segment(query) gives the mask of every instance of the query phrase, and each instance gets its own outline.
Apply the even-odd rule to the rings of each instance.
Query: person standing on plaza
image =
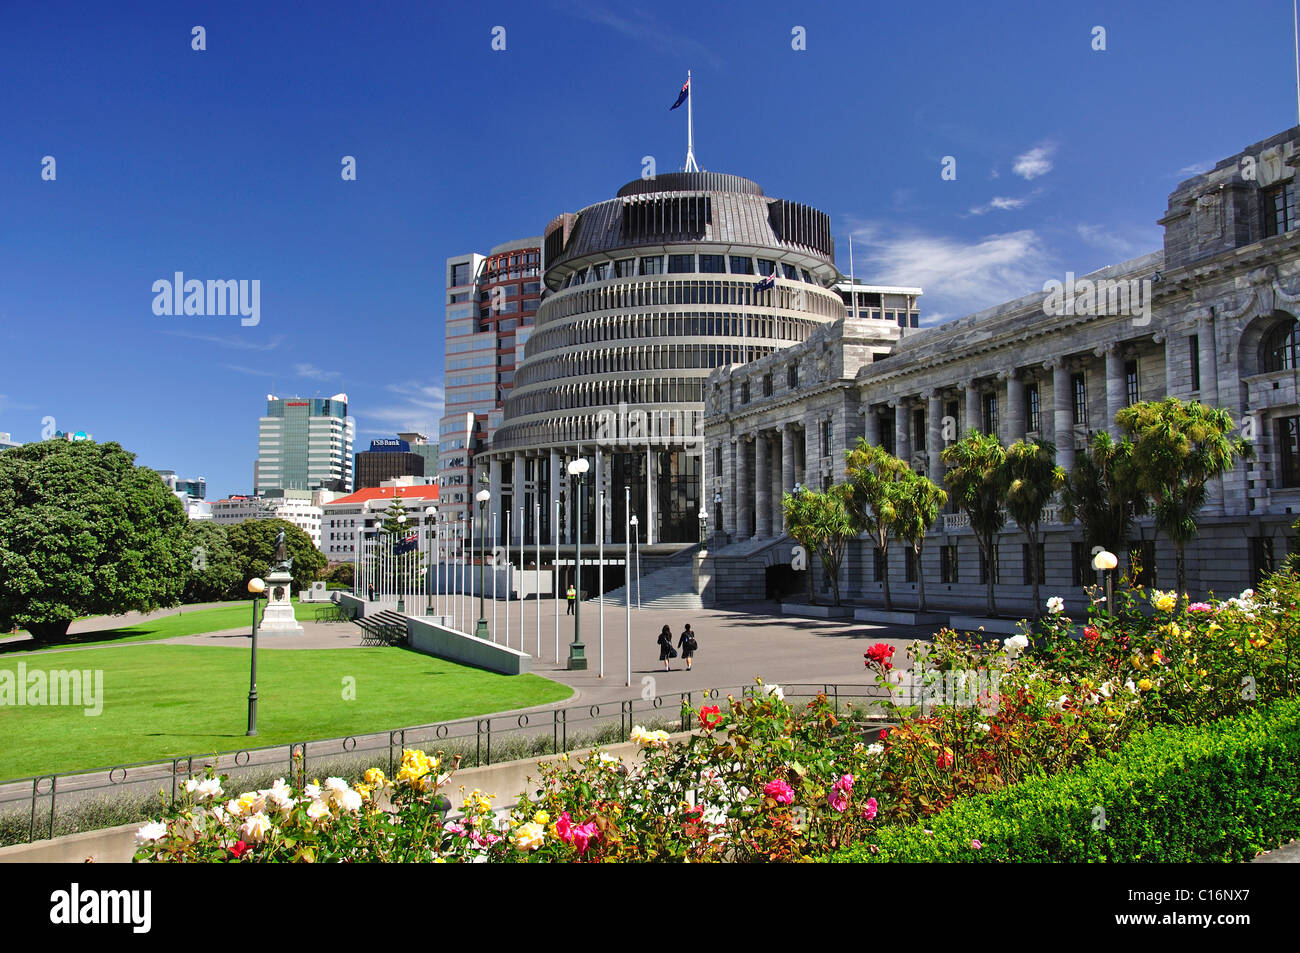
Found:
[[[691,628],[690,624],[686,624],[679,640],[679,646],[682,650],[681,654],[686,663],[687,671],[691,670],[693,657],[698,648],[698,644],[694,633]]]
[[[671,630],[668,625],[664,625],[656,642],[660,647],[659,659],[665,663],[665,671],[671,671],[670,660],[678,654],[673,647]]]
[[[567,615],[573,615],[575,611],[576,591],[575,587],[571,584],[567,588],[566,594],[567,608]]]

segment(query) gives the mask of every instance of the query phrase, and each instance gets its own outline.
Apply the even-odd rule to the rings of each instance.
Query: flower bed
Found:
[[[1197,727],[1157,727],[1129,741],[1118,754],[1101,757],[1063,775],[1022,783],[993,794],[964,799],[926,822],[879,831],[873,839],[833,852],[831,862],[1043,861],[1058,862],[1180,862],[1241,861],[1300,834],[1300,703],[1290,699]]]

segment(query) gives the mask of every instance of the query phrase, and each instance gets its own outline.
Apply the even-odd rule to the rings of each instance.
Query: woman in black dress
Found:
[[[665,625],[662,629],[656,642],[660,647],[660,652],[659,659],[665,663],[665,671],[671,671],[670,664],[670,659],[676,655],[675,651],[672,644],[672,634],[669,626]]]
[[[697,642],[694,634],[691,628],[690,624],[686,624],[679,640],[679,646],[682,650],[681,654],[686,664],[688,672],[691,669],[693,656],[697,648]]]

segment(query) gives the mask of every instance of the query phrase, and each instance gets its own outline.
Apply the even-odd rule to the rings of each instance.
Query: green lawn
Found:
[[[213,608],[184,610],[180,614],[164,616],[135,625],[78,634],[74,633],[59,643],[47,646],[51,648],[88,645],[111,645],[125,642],[152,641],[239,628],[251,629],[252,601],[248,600]],[[309,607],[299,608],[295,597],[295,610],[298,618],[311,621],[313,609]]]
[[[88,716],[81,707],[0,707],[0,779],[95,768],[117,764],[238,749],[250,741],[258,746],[343,736],[430,723],[564,700],[571,689],[536,675],[502,676],[391,647],[348,649],[259,651],[259,736],[254,740],[245,738],[249,676],[249,649],[180,645],[96,649],[45,656],[0,656],[0,671],[14,671],[21,660],[28,668],[103,670],[103,710],[99,716]],[[355,700],[343,700],[344,679],[355,678]]]

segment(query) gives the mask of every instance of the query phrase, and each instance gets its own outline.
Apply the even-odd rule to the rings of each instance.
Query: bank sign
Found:
[[[384,438],[386,439],[375,439],[370,442],[370,452],[409,452],[409,445],[405,440]]]

